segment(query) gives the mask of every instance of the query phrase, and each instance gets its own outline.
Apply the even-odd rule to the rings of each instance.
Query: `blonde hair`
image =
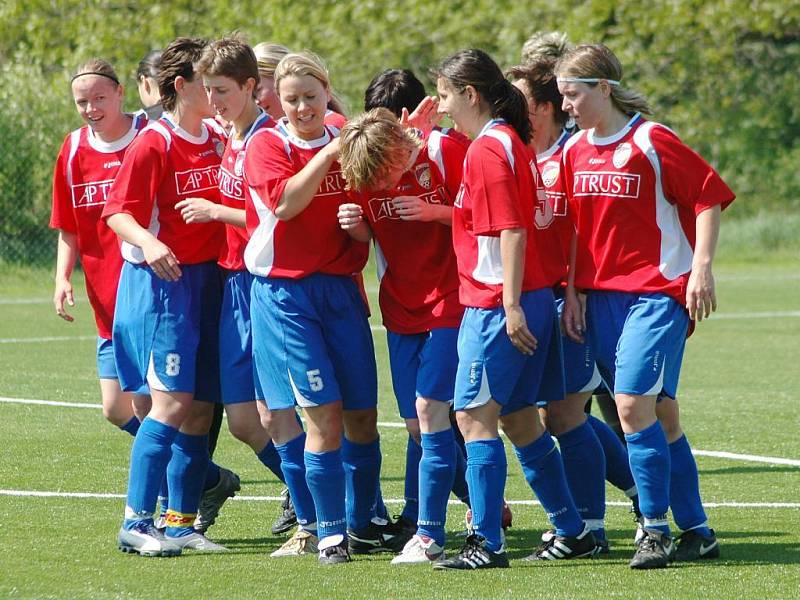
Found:
[[[340,153],[339,160],[342,174],[346,182],[346,189],[359,191],[372,186],[374,181],[379,177],[394,163],[399,152],[406,151],[410,152],[421,146],[421,141],[401,125],[394,114],[386,108],[376,108],[354,118],[345,124],[340,135]]]
[[[557,31],[551,32],[536,32],[525,42],[522,48],[521,56],[523,65],[535,62],[541,59],[548,59],[557,60],[575,47],[570,43],[566,33]]]
[[[558,78],[569,77],[621,81],[623,73],[621,63],[611,50],[603,44],[594,44],[590,45],[581,45],[568,52],[556,63],[555,72]],[[652,114],[652,110],[644,95],[625,88],[620,85],[611,85],[610,99],[616,108],[626,115],[632,115],[638,112],[647,115]],[[587,85],[594,86],[598,83],[587,83]]]
[[[280,44],[267,42],[261,42],[253,48],[257,61],[258,71],[261,76],[268,77],[274,77],[276,67],[282,58],[291,52],[288,48]]]
[[[327,108],[345,116],[345,110],[343,104],[331,87],[328,70],[320,57],[309,51],[286,54],[278,63],[274,71],[275,89],[280,97],[280,81],[289,76],[311,76],[318,80],[330,94],[331,98]]]

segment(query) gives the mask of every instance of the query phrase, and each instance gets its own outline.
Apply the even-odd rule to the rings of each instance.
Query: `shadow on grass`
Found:
[[[774,466],[765,465],[761,466],[740,466],[730,467],[708,468],[698,468],[700,474],[713,474],[734,475],[760,473],[793,473],[800,474],[800,467],[786,466]]]

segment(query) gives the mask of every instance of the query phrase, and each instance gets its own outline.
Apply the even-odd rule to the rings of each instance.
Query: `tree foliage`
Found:
[[[800,3],[781,0],[629,0],[623,3],[606,0],[539,3],[513,2],[509,0],[383,1],[287,0],[256,1],[184,0],[141,2],[105,0],[7,0],[0,5],[0,131],[14,134],[3,138],[4,152],[23,165],[0,166],[0,180],[5,186],[0,208],[8,215],[9,207],[21,207],[31,224],[45,224],[49,208],[50,168],[65,133],[81,124],[69,98],[69,75],[77,64],[95,55],[109,59],[128,86],[127,107],[138,108],[133,79],[136,63],[149,49],[161,47],[180,34],[213,38],[236,31],[251,42],[278,41],[294,49],[311,49],[324,58],[330,67],[333,83],[355,113],[361,106],[365,86],[375,73],[387,67],[410,67],[421,76],[445,56],[463,47],[480,47],[490,52],[503,67],[517,63],[524,39],[538,30],[564,30],[574,42],[604,42],[618,54],[625,68],[624,84],[647,94],[656,111],[656,119],[667,124],[718,168],[740,197],[733,213],[752,214],[763,208],[796,211],[800,208],[800,107],[797,98],[800,63]],[[10,229],[0,225],[0,248],[6,247]]]

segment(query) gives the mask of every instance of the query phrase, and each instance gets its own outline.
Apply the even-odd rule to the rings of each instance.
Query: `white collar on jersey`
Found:
[[[602,137],[597,136],[594,127],[587,132],[586,138],[588,143],[599,146],[608,145],[615,143],[624,137],[641,118],[642,120],[641,113],[635,113],[621,130],[610,136]]]
[[[165,122],[174,134],[187,141],[194,144],[203,144],[209,139],[209,129],[205,122],[203,122],[200,136],[195,136],[186,130],[179,126],[171,113],[165,112],[159,120]]]
[[[559,148],[563,146],[566,141],[570,136],[570,133],[563,129],[561,133],[552,146],[542,152],[537,154],[537,162],[540,162],[546,160],[552,156]]]
[[[259,113],[255,120],[248,129],[242,138],[243,139],[237,139],[233,126],[230,132],[231,147],[235,150],[238,150],[245,146],[246,142],[252,135],[264,122],[271,117],[263,110],[264,109],[259,107]]]
[[[503,119],[499,118],[495,118],[489,120],[483,127],[476,138],[476,139],[482,136],[492,128],[498,125],[504,124],[507,122]]]
[[[305,140],[295,135],[288,130],[288,117],[282,117],[278,123],[277,129],[284,138],[297,147],[305,149],[314,149],[322,147],[331,142],[333,138],[327,126],[325,126],[323,136],[313,140]]]
[[[134,115],[127,115],[133,117],[131,123],[130,129],[120,138],[111,142],[104,141],[95,135],[94,131],[88,126],[87,140],[89,144],[95,151],[108,154],[117,152],[127,147],[137,135],[138,131],[139,118]]]

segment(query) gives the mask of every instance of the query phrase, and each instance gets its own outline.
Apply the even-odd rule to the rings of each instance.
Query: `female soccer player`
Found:
[[[641,117],[651,112],[644,97],[621,86],[622,66],[609,48],[600,44],[579,46],[560,60],[556,68],[564,108],[582,129],[564,148],[562,176],[577,228],[577,248],[571,263],[563,319],[567,334],[581,342],[586,325],[600,371],[613,388],[627,442],[630,465],[639,493],[645,528],[631,563],[632,568],[662,568],[673,558],[687,560],[719,556],[716,538],[708,524],[700,499],[697,468],[680,425],[676,391],[689,320],[701,320],[716,308],[712,261],[718,234],[721,209],[735,199],[731,191],[709,165],[665,127]],[[671,506],[677,525],[684,531],[676,554],[666,513]],[[585,320],[577,290],[587,290]]]
[[[283,57],[290,53],[289,49],[280,44],[265,42],[261,42],[253,48],[257,60],[259,76],[259,80],[256,92],[256,100],[259,106],[274,119],[280,119],[285,115],[275,88],[274,74],[277,65]]]
[[[561,457],[535,409],[542,374],[558,349],[557,324],[551,278],[543,267],[550,249],[543,244],[534,224],[538,173],[531,153],[526,146],[531,134],[527,105],[523,95],[507,81],[493,59],[480,50],[464,50],[444,60],[436,72],[440,111],[449,115],[461,131],[473,138],[465,159],[463,178],[453,214],[453,239],[458,265],[461,303],[466,307],[458,338],[459,363],[454,398],[458,422],[467,443],[467,470],[474,530],[457,556],[434,564],[437,569],[471,569],[509,566],[501,533],[501,513],[507,468],[504,447],[498,433],[498,420],[513,444],[526,477],[556,528],[558,552],[535,553],[531,558],[553,559],[595,555],[595,538],[579,516],[566,484]]]
[[[459,188],[466,145],[438,131],[432,131],[424,143],[404,129],[395,115],[385,108],[376,108],[351,121],[342,129],[340,163],[354,202],[339,206],[339,223],[355,240],[368,241],[375,237],[382,317],[387,331],[393,385],[402,418],[422,449],[421,461],[414,474],[418,477],[419,502],[418,529],[392,563],[429,563],[443,556],[447,499],[454,482],[458,451],[449,417],[457,362],[457,328],[464,310],[458,302],[458,277],[451,239],[452,203]]]
[[[97,365],[104,415],[111,423],[134,436],[149,407],[149,399],[143,396],[134,399],[134,393],[121,391],[113,358],[112,323],[120,271],[123,262],[116,236],[100,217],[110,186],[131,143],[146,124],[145,117],[127,115],[122,110],[124,91],[112,66],[106,60],[94,59],[82,65],[72,78],[71,89],[77,111],[86,124],[68,135],[61,147],[54,171],[52,212],[50,226],[59,230],[54,298],[56,314],[69,323],[74,320],[65,307],[74,305],[71,275],[78,257],[84,270],[87,293],[94,314],[98,332],[97,347]]]
[[[276,128],[257,131],[248,144],[244,170],[247,192],[248,229],[253,233],[245,251],[245,265],[255,276],[252,291],[253,354],[257,396],[266,400],[273,415],[273,436],[300,523],[318,530],[320,563],[331,564],[349,561],[348,544],[352,552],[395,550],[381,528],[372,523],[381,459],[377,423],[377,385],[373,343],[363,302],[352,276],[364,268],[368,251],[367,244],[355,241],[338,226],[337,209],[346,199],[338,161],[339,143],[336,129],[324,124],[331,93],[327,71],[316,56],[304,53],[286,55],[276,67],[275,83],[285,115]],[[296,421],[295,404],[303,408],[308,428],[307,437]],[[309,504],[303,489],[307,485],[314,503]]]
[[[165,115],[144,130],[128,153],[109,194],[103,217],[123,241],[122,252],[125,262],[121,274],[113,332],[115,360],[123,389],[133,389],[148,382],[154,406],[141,426],[132,449],[125,519],[118,537],[121,550],[149,556],[176,555],[185,547],[209,551],[225,550],[192,529],[207,473],[214,476],[209,466],[207,435],[219,393],[218,336],[221,284],[216,262],[225,231],[219,223],[185,224],[175,204],[188,197],[201,197],[218,202],[218,172],[225,139],[204,120],[213,114],[201,82],[192,69],[206,45],[202,39],[177,38],[165,49],[158,66],[157,78]],[[152,510],[166,469],[170,495],[165,537],[154,528]],[[228,478],[215,468],[219,486]]]
[[[155,120],[162,116],[163,111],[157,79],[157,66],[162,53],[160,50],[152,50],[145,55],[138,64],[136,75],[138,92],[143,109],[149,120]]]

